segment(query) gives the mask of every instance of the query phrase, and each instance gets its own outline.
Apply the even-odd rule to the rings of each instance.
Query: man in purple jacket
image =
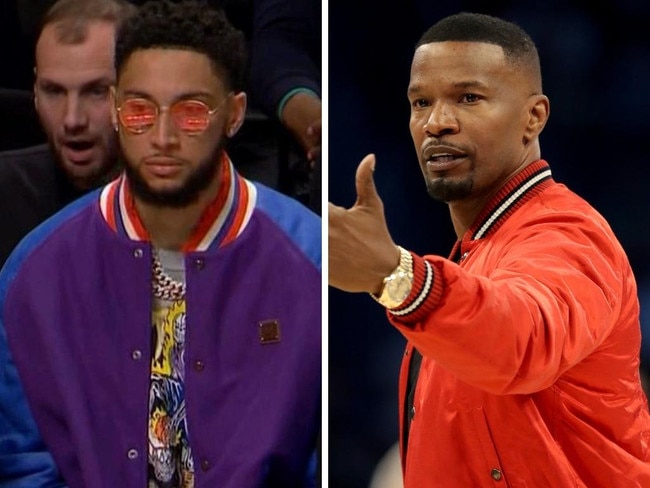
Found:
[[[321,226],[319,217],[296,201],[238,175],[224,148],[245,119],[246,95],[242,90],[246,63],[243,37],[222,14],[192,0],[176,3],[165,0],[149,2],[118,32],[115,55],[117,84],[113,94],[113,117],[126,167],[121,177],[65,208],[28,235],[9,258],[0,276],[0,485],[11,487],[176,487],[235,488],[311,486],[320,418],[321,366]]]

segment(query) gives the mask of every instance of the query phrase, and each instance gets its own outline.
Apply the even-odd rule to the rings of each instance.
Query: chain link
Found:
[[[152,285],[154,297],[169,301],[175,301],[184,299],[186,290],[185,283],[179,282],[172,279],[169,275],[164,272],[161,262],[155,249],[152,254],[152,261],[153,281]]]

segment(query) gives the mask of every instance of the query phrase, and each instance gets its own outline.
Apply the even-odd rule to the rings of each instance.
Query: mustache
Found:
[[[454,156],[459,156],[467,154],[466,149],[459,145],[440,140],[441,139],[428,139],[421,145],[421,155],[424,160],[427,160],[436,155],[443,154],[448,154]]]

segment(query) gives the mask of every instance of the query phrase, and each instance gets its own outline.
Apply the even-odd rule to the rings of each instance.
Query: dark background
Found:
[[[650,35],[648,31],[650,1],[624,0],[595,5],[590,1],[494,1],[490,2],[414,0],[389,2],[331,0],[329,4],[329,200],[338,205],[351,206],[355,200],[354,173],[360,160],[370,152],[377,154],[375,181],[386,206],[387,219],[394,241],[418,253],[448,255],[455,238],[446,206],[428,198],[408,130],[409,108],[406,95],[413,45],[430,25],[446,15],[464,10],[495,14],[520,24],[536,41],[541,57],[544,90],[551,100],[550,119],[541,137],[542,157],[550,162],[555,178],[588,200],[607,218],[629,255],[639,283],[644,319],[650,264],[650,191],[650,159],[646,152],[650,121]],[[405,339],[387,323],[384,310],[369,297],[329,290],[329,486],[336,488],[367,488],[374,466],[398,437],[397,402],[397,377]],[[644,361],[650,365],[649,344],[644,341]]]

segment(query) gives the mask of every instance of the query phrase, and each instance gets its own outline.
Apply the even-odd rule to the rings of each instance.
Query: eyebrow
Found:
[[[485,89],[489,87],[482,81],[477,80],[466,80],[452,83],[452,87],[456,89]],[[411,95],[416,94],[423,90],[423,83],[419,83],[408,86],[407,95]]]
[[[193,99],[212,99],[215,97],[211,93],[203,91],[195,91],[193,92],[189,92],[183,93],[175,97],[172,103],[182,100]],[[124,90],[122,94],[124,96],[143,98],[149,100],[155,101],[153,96],[141,90],[136,90],[131,89],[127,90]]]
[[[484,83],[480,81],[476,80],[467,80],[469,81],[465,81],[454,83],[454,87],[463,89],[472,88],[487,88],[488,86]]]
[[[104,77],[100,77],[95,79],[87,81],[78,87],[81,89],[93,86],[102,85],[106,85],[110,86],[115,84],[115,80],[110,78]],[[64,83],[45,77],[40,77],[36,80],[38,85],[52,85],[58,87],[67,88]]]

